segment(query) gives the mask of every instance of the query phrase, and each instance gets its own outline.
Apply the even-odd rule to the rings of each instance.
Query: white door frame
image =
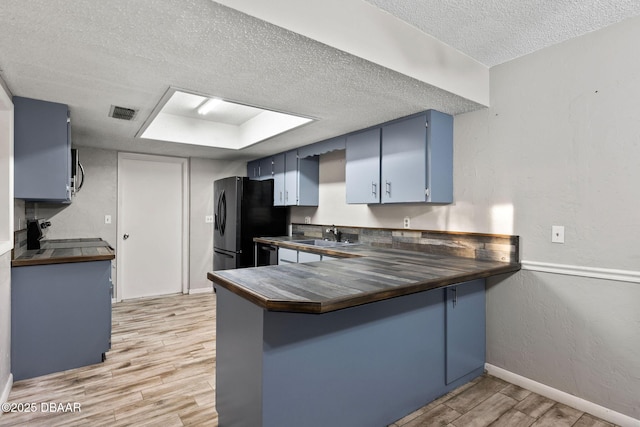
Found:
[[[118,157],[117,179],[118,183],[117,219],[116,258],[116,290],[114,298],[117,301],[122,301],[122,274],[121,269],[117,267],[122,264],[121,259],[121,252],[117,248],[123,234],[121,216],[123,210],[121,204],[123,199],[122,192],[121,160],[133,160],[170,163],[180,164],[182,173],[182,213],[183,217],[182,226],[182,260],[181,264],[182,276],[182,293],[186,295],[189,291],[189,184],[189,160],[186,158],[119,152]]]

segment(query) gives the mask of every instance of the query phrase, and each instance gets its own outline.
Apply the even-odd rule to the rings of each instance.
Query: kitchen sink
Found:
[[[311,240],[302,240],[292,241],[292,243],[317,246],[326,247],[330,247],[343,246],[352,245],[355,243],[345,242],[338,242],[334,241],[317,239]]]

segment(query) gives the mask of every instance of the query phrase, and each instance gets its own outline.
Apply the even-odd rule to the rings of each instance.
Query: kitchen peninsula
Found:
[[[341,258],[325,261],[212,272],[207,275],[217,290],[217,351],[216,402],[221,425],[276,426],[292,425],[319,426],[387,425],[452,389],[483,373],[485,346],[485,278],[519,270],[518,236],[397,230],[392,232],[399,239],[393,244],[370,244],[361,238],[358,244],[331,247],[300,243],[311,236],[296,234],[292,237],[255,239],[259,243]]]

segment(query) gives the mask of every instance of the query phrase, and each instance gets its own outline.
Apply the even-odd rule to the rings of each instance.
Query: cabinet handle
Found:
[[[390,198],[391,196],[391,182],[389,181],[385,181],[386,189],[386,193]]]
[[[377,184],[374,182],[372,182],[372,195],[375,196],[377,195]]]
[[[283,199],[283,193],[281,190],[279,193],[279,200],[282,201]]]
[[[457,304],[457,287],[454,287],[452,290],[453,294],[452,305],[453,303],[453,308],[455,308]]]
[[[288,191],[285,191],[285,201],[288,202]]]
[[[258,177],[261,177],[261,166],[259,166],[258,169]]]

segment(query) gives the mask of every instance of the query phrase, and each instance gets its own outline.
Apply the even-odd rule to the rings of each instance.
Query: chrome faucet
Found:
[[[333,234],[336,242],[340,242],[341,240],[342,233],[339,231],[335,225],[332,225],[332,227],[327,229],[326,232],[329,233]]]

